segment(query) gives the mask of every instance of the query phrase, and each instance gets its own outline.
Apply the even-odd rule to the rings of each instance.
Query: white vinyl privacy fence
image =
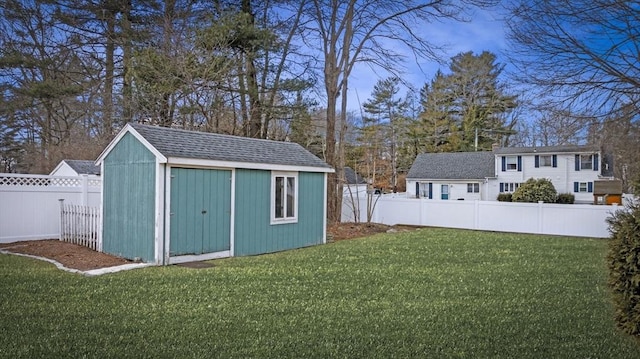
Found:
[[[6,243],[23,240],[54,239],[60,238],[61,232],[61,199],[65,205],[78,205],[96,207],[100,207],[101,189],[101,178],[83,176],[77,177],[58,177],[39,175],[21,175],[0,173],[0,243]]]
[[[381,196],[378,200],[372,213],[372,221],[389,225],[401,224],[468,229],[508,232],[607,238],[610,234],[606,220],[615,211],[622,208],[617,206],[574,204],[518,203],[491,201],[445,201],[424,199],[392,198]],[[359,222],[366,222],[366,200],[352,201],[345,197],[343,201],[342,214],[342,222],[355,222],[353,205],[360,207]]]

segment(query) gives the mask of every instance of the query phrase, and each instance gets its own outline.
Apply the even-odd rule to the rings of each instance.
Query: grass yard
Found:
[[[213,268],[193,269],[175,266],[149,268],[96,277],[85,277],[56,270],[52,264],[14,256],[0,255],[0,358],[80,357],[219,358],[550,358],[640,358],[640,343],[616,330],[606,280],[606,240],[494,233],[427,228],[411,232],[381,235],[270,255],[218,260]]]

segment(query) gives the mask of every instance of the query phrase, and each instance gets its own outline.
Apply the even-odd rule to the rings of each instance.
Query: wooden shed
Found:
[[[593,188],[594,204],[605,204],[609,205],[616,204],[622,204],[622,193],[623,193],[621,180],[595,180]]]
[[[233,256],[254,255],[326,243],[326,199],[327,173],[334,172],[332,168],[298,144],[182,130],[128,123],[105,149],[96,162],[101,168],[103,180],[102,197],[103,219],[101,245],[102,251],[126,258],[161,264],[168,264]]]

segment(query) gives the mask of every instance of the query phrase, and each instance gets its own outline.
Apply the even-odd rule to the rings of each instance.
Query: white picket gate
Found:
[[[62,199],[60,202],[60,240],[63,241],[88,247],[97,251],[101,251],[99,244],[99,236],[101,220],[100,207],[95,207],[70,204],[65,204]]]

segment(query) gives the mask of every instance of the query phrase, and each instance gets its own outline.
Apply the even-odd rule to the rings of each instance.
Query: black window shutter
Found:
[[[593,169],[594,171],[598,171],[599,169],[599,156],[598,154],[594,154],[593,157]]]
[[[552,167],[556,168],[557,166],[557,155],[552,155]]]
[[[420,183],[418,182],[416,182],[415,190],[416,198],[420,198]]]
[[[517,171],[520,172],[522,171],[522,156],[517,156]]]
[[[579,184],[578,182],[574,182],[574,192],[579,192]]]
[[[504,183],[501,182],[500,185],[500,191],[501,193],[504,192]]]
[[[575,171],[580,171],[580,155],[575,155]]]
[[[539,155],[535,155],[534,160],[535,164],[535,168],[539,168]]]
[[[504,156],[503,155],[501,160],[502,164],[502,170],[503,172],[506,171],[506,157]]]
[[[428,186],[428,198],[431,199],[433,198],[433,188],[432,183],[429,183]]]
[[[591,193],[593,192],[593,182],[589,182],[587,183],[588,187],[588,192]]]

